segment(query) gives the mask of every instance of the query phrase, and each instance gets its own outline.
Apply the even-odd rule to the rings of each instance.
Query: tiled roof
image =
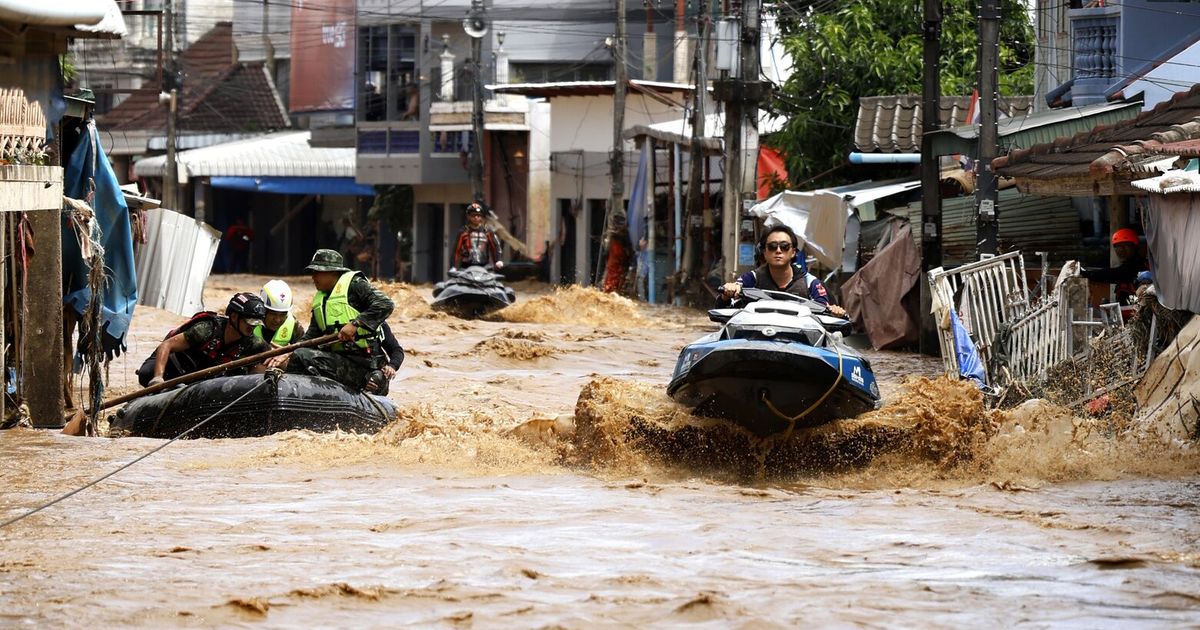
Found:
[[[261,63],[237,64],[230,22],[221,22],[209,31],[180,55],[180,64],[184,76],[182,93],[179,97],[179,132],[236,132],[273,130],[289,126],[288,118]],[[167,106],[159,101],[159,91],[156,85],[135,91],[114,109],[98,118],[100,128],[107,131],[130,130],[165,131],[167,119]]]
[[[1136,117],[1109,126],[1099,125],[1089,131],[1013,152],[994,161],[993,165],[998,175],[1035,180],[1088,177],[1099,179],[1121,172],[1132,173],[1131,168],[1146,156],[1169,154],[1163,147],[1200,137],[1200,83],[1188,91],[1179,93]]]
[[[223,132],[269,131],[287,127],[289,123],[287,116],[262,63],[232,65],[214,79],[208,90],[199,94],[180,111],[180,127],[186,131]]]
[[[887,96],[861,97],[855,126],[854,139],[856,151],[872,153],[919,153],[921,143],[921,95],[894,95]],[[971,100],[971,96],[943,96],[939,102],[939,124],[942,128],[959,126],[966,123],[966,115]],[[1028,96],[1000,97],[998,107],[1006,116],[1013,117],[1027,114],[1032,109],[1032,97]]]

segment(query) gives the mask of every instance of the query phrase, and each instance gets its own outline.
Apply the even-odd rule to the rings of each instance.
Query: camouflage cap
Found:
[[[314,254],[311,262],[304,270],[312,272],[322,271],[343,272],[350,270],[344,266],[343,256],[338,252],[330,249],[318,249]]]

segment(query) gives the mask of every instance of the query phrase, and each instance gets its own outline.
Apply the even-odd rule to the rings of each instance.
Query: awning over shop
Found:
[[[369,185],[356,183],[353,178],[347,177],[252,177],[218,176],[211,178],[210,182],[213,187],[244,191],[277,194],[371,196],[375,194],[373,187]]]
[[[662,142],[678,144],[689,148],[692,140],[692,127],[690,117],[648,125],[636,125],[623,132],[623,137],[630,139],[642,136],[650,137]],[[699,140],[704,150],[717,152],[722,148],[725,125],[723,113],[716,113],[705,116],[705,135]],[[782,117],[773,116],[765,112],[760,112],[758,128],[758,134],[764,135],[776,132],[782,128],[785,121]]]
[[[1142,102],[1140,98],[1128,102],[1108,103],[1059,109],[1003,119],[997,123],[999,144],[1003,152],[1029,148],[1034,145],[1051,142],[1061,137],[1071,137],[1078,133],[1088,131],[1100,125],[1110,125],[1136,116],[1142,112]],[[937,131],[930,134],[933,140],[933,151],[935,155],[978,155],[977,148],[979,125],[965,125]]]
[[[292,178],[347,178],[352,180],[355,175],[355,150],[351,148],[327,148],[310,146],[310,131],[287,131],[180,152],[176,155],[180,182],[185,184],[189,177]],[[138,177],[162,177],[165,171],[165,155],[139,160],[134,166],[134,174]]]

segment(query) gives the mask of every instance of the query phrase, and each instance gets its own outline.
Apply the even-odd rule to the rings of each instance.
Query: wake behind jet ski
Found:
[[[515,292],[501,283],[503,276],[481,266],[472,266],[462,270],[451,269],[448,273],[450,279],[436,284],[433,292],[434,300],[431,307],[435,310],[466,318],[479,317],[503,308],[515,302]]]
[[[720,330],[709,334],[686,346],[681,352],[667,392],[676,401],[694,408],[696,414],[727,419],[764,438],[797,426],[815,426],[838,419],[852,417],[875,408],[881,396],[868,360],[842,342],[840,332],[850,324],[847,320],[829,314],[825,305],[787,293],[746,287],[735,307],[708,311],[711,320],[725,324]]]

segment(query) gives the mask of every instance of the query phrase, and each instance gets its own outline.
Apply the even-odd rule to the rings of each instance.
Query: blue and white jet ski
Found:
[[[841,341],[841,332],[848,329],[849,321],[829,314],[822,304],[783,292],[746,288],[736,308],[709,310],[710,320],[725,324],[721,329],[683,347],[667,391],[672,398],[700,415],[727,419],[762,437],[798,427],[813,426],[856,415],[877,408],[880,399],[879,390],[868,360]]]

